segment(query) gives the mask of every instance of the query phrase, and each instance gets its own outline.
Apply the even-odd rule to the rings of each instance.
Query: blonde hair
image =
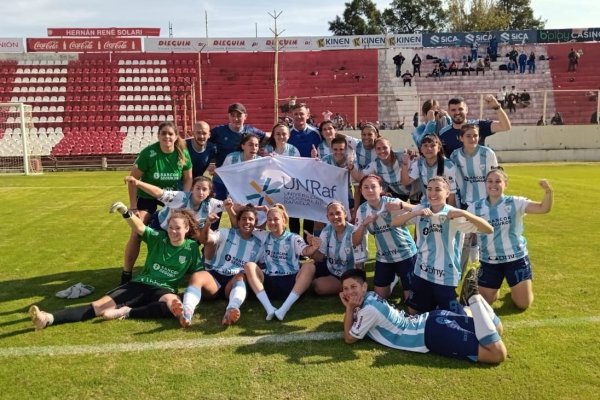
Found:
[[[267,212],[267,215],[272,212],[276,212],[280,214],[282,217],[284,221],[284,222],[286,226],[289,222],[289,217],[286,210],[284,205],[279,203],[275,203]]]

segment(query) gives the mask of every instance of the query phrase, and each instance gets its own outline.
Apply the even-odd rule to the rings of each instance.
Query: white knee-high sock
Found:
[[[473,295],[469,300],[469,304],[473,315],[475,330],[475,334],[480,344],[484,346],[501,340],[500,336],[493,321],[484,305],[485,301],[481,295]]]
[[[495,313],[490,305],[489,305],[485,299],[484,298],[482,302],[487,312],[495,326],[498,326],[500,323],[501,322],[499,318]]]
[[[184,293],[183,300],[183,304],[184,308],[188,308],[194,311],[201,300],[201,289],[194,286],[188,286]]]
[[[273,317],[274,313],[276,309],[275,308],[271,303],[265,290],[262,290],[256,294],[256,296],[263,306],[266,312],[267,312],[267,316],[266,319],[270,321]]]
[[[295,302],[299,299],[300,295],[293,291],[292,290],[280,308],[275,311],[275,315],[279,320],[283,320],[284,319],[286,314]]]
[[[246,297],[247,292],[245,282],[241,280],[239,280],[234,283],[231,291],[229,297],[229,303],[227,308],[235,308],[239,309],[244,301]]]

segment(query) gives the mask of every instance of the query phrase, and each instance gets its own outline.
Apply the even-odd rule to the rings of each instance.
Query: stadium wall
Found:
[[[487,139],[486,144],[495,150],[500,162],[522,163],[529,162],[585,162],[600,161],[600,126],[596,125],[575,126],[563,125],[561,126],[515,126],[508,132],[501,132]],[[412,128],[407,130],[385,130],[381,132],[383,136],[389,139],[394,149],[399,150],[407,148],[415,148],[411,135]],[[360,131],[346,131],[345,134],[360,138]]]

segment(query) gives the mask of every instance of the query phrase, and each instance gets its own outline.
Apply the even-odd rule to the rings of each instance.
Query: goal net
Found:
[[[32,106],[21,103],[0,103],[0,173],[20,173],[28,175],[42,172],[41,155],[49,155],[52,147],[45,132],[39,134],[33,123],[32,110]]]

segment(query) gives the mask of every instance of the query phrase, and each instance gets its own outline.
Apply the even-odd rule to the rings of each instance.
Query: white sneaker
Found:
[[[131,308],[127,306],[122,306],[124,307],[110,309],[106,310],[102,313],[102,318],[106,319],[107,320],[113,320],[118,319],[120,320],[128,318]]]
[[[45,312],[40,310],[37,306],[34,305],[30,307],[29,312],[32,322],[36,331],[43,330],[48,326],[52,324],[54,318],[53,318],[52,314]]]

